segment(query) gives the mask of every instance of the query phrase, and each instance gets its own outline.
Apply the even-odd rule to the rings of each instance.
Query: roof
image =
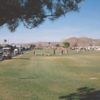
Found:
[[[8,47],[6,48],[2,48],[5,49],[12,49]]]

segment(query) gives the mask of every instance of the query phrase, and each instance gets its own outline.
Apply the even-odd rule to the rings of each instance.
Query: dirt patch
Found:
[[[51,85],[48,89],[51,91],[59,93],[64,92],[65,92],[65,89],[53,84],[54,85]]]
[[[44,59],[51,59],[49,60],[56,59],[60,59],[69,58],[67,57],[44,57]]]
[[[76,63],[84,61],[83,60],[77,57],[67,57],[61,56],[63,57],[46,57],[43,59],[54,60],[59,59],[64,60],[62,59],[69,61],[75,62]]]
[[[88,79],[93,80],[98,79],[95,77],[92,77]]]
[[[94,58],[92,59],[96,58],[100,58],[100,56],[90,55],[83,55],[79,57],[90,58]]]

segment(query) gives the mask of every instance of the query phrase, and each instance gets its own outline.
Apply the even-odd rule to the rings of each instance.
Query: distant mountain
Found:
[[[48,41],[50,42],[41,42],[28,43],[19,43],[15,44],[17,43],[12,43],[12,45],[17,45],[29,47],[31,44],[35,44],[36,46],[40,43],[41,43],[42,46],[46,46],[53,47],[57,44],[61,44],[66,41],[70,43],[70,47],[77,45],[78,46],[84,46],[82,47],[89,46],[98,46],[96,45],[100,46],[100,39],[94,39],[85,37],[75,38],[77,37],[72,37],[67,39],[66,39],[60,42],[52,42]],[[4,46],[6,44],[1,44],[1,46]],[[50,43],[50,44],[48,43],[51,42]]]
[[[85,37],[75,38],[77,37],[73,37],[66,39],[63,41],[62,40],[62,44],[64,42],[69,42],[71,47],[77,44],[77,46],[83,46],[81,47],[89,46],[93,46],[100,45],[100,39],[94,39]]]

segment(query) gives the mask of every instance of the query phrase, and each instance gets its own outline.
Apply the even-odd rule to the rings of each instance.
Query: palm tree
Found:
[[[51,43],[49,42],[48,42],[48,46],[49,48]]]
[[[69,42],[65,42],[64,41],[63,46],[65,49],[65,54],[68,54],[68,50],[67,49],[70,45],[70,43]]]
[[[4,41],[6,45],[7,40],[5,38]]]

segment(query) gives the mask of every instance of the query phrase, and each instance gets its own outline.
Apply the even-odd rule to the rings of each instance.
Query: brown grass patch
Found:
[[[68,57],[44,57],[44,59],[51,59],[49,60],[56,59],[61,59],[70,58]]]
[[[62,88],[56,84],[52,84],[49,88],[49,90],[55,92],[60,93],[61,92],[65,92],[65,90],[66,89]]]
[[[79,57],[88,58],[100,58],[100,56],[92,55],[83,55]]]
[[[59,60],[61,59],[62,61],[63,59],[67,61],[71,61],[76,63],[83,62],[83,60],[77,57],[46,57],[43,59],[54,60],[58,59],[56,60],[60,59]]]

